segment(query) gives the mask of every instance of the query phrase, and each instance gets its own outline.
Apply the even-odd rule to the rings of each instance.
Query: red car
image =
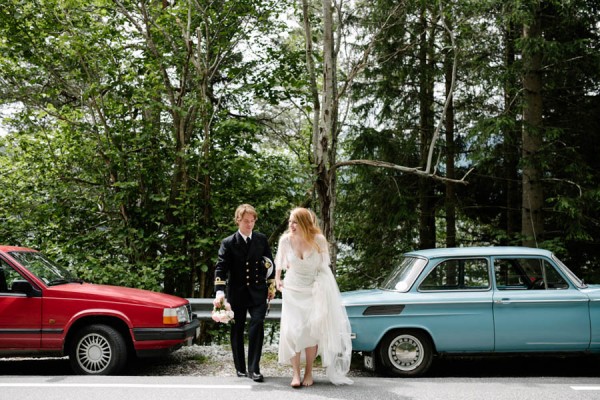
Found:
[[[199,332],[199,322],[192,313],[189,302],[185,299],[165,294],[137,289],[113,286],[90,284],[77,279],[64,269],[52,263],[39,252],[28,248],[0,246],[0,357],[31,356],[69,356],[71,367],[78,374],[104,375],[117,373],[125,366],[129,355],[146,356],[158,356],[180,348],[183,344],[190,344]]]

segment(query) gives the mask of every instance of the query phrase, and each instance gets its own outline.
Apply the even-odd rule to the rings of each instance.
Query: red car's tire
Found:
[[[70,363],[73,370],[76,374],[93,375],[106,375],[118,373],[124,368],[127,360],[127,347],[125,341],[120,333],[110,326],[102,324],[95,324],[84,327],[77,332],[73,340],[69,355]]]

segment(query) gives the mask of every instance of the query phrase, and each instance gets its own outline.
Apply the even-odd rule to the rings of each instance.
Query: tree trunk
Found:
[[[455,156],[456,150],[454,132],[454,110],[452,96],[453,66],[455,60],[450,51],[445,56],[445,82],[446,98],[450,99],[446,112],[444,121],[445,127],[446,149],[446,177],[450,179],[455,179]],[[456,235],[456,203],[455,184],[449,181],[445,183],[446,192],[445,197],[446,229],[446,247],[456,247],[457,242]]]
[[[428,38],[428,25],[427,21],[426,10],[423,9],[420,16],[421,26],[419,57],[419,64],[421,67],[419,97],[419,118],[421,164],[424,168],[427,164],[429,148],[433,135],[433,106],[434,102],[433,93],[433,79],[432,66],[429,62],[431,55],[431,48]],[[420,213],[419,218],[420,248],[432,248],[436,247],[435,209],[435,197],[434,186],[432,180],[427,178],[419,178],[419,197]]]
[[[323,85],[322,100],[318,96],[318,89],[312,51],[312,40],[308,0],[302,0],[307,56],[307,66],[310,78],[313,103],[314,107],[312,144],[316,181],[315,185],[318,200],[321,225],[324,234],[330,244],[331,268],[335,272],[337,254],[334,227],[334,222],[336,173],[333,167],[336,161],[337,141],[338,98],[337,93],[337,61],[335,51],[334,39],[333,6],[331,0],[322,0],[323,24]]]
[[[541,52],[535,42],[541,40],[541,11],[537,3],[530,24],[524,26],[523,35],[525,42],[533,45],[526,46],[523,55],[524,72],[523,77],[524,100],[522,140],[523,182],[522,213],[522,225],[523,245],[527,246],[536,247],[543,238],[544,231],[542,210],[544,202],[541,181],[543,172],[540,161],[540,153],[543,143],[542,139],[543,125],[542,115],[543,109],[542,101]]]
[[[323,0],[323,19],[324,23],[323,48],[323,97],[321,113],[321,123],[317,147],[321,153],[317,163],[318,191],[320,202],[320,207],[324,234],[331,246],[331,269],[335,272],[337,253],[334,226],[334,215],[336,199],[336,172],[330,168],[336,163],[337,140],[337,119],[338,115],[337,92],[337,62],[334,43],[333,5],[330,0]]]
[[[504,128],[503,137],[504,172],[505,202],[506,208],[502,215],[502,219],[501,223],[506,232],[507,241],[501,244],[508,244],[520,231],[521,222],[520,217],[521,208],[520,199],[520,193],[518,185],[519,142],[520,134],[519,130],[511,126]],[[514,75],[510,74],[505,83],[504,90],[504,114],[514,116],[514,121],[518,120],[515,106],[518,89]],[[515,42],[517,33],[513,25],[509,23],[504,33],[505,41],[505,66],[508,71],[513,71],[515,60]]]

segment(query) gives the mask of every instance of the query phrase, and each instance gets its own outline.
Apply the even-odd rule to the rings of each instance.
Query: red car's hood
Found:
[[[48,293],[55,297],[79,298],[83,299],[94,300],[120,301],[124,303],[135,304],[151,305],[166,307],[176,307],[187,304],[187,300],[179,297],[161,293],[146,290],[115,286],[84,283],[70,283],[60,285],[52,286],[47,289]]]

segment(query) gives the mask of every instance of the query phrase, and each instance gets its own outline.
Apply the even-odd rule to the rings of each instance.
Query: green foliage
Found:
[[[519,40],[522,24],[531,21],[532,2],[486,2],[444,2],[444,11],[455,36],[459,61],[456,88],[453,99],[457,146],[458,176],[471,168],[468,187],[456,187],[459,245],[520,244],[521,184],[521,71],[520,52],[534,47],[543,53],[544,111],[544,145],[535,158],[544,171],[545,221],[546,232],[537,244],[552,249],[570,262],[575,271],[590,275],[597,260],[592,249],[597,237],[596,175],[597,134],[598,32],[597,7],[586,1],[562,2],[552,1],[542,2],[544,40],[526,41]],[[384,160],[408,166],[418,165],[416,128],[420,72],[415,58],[419,44],[416,38],[422,32],[418,23],[419,2],[404,2],[404,14],[394,16],[399,23],[389,27],[373,49],[375,62],[369,65],[360,81],[354,85],[355,112],[360,116],[345,147],[350,157]],[[416,246],[417,213],[419,209],[414,177],[402,185],[392,183],[382,184],[379,177],[395,175],[388,171],[374,171],[363,167],[343,172],[339,185],[339,238],[353,237],[342,244],[342,260],[338,269],[343,287],[371,286],[379,280],[402,249]],[[377,33],[397,3],[380,1],[364,5],[358,22],[364,24],[366,33]],[[436,205],[438,244],[443,245],[445,221],[443,187],[438,187]],[[374,150],[361,152],[370,142]],[[430,63],[440,62],[430,53]],[[441,86],[443,78],[440,74],[435,78]],[[439,167],[444,172],[443,155]],[[396,196],[405,201],[397,205]],[[438,107],[444,100],[437,96]],[[362,196],[371,202],[360,202]],[[443,135],[439,145],[443,149]]]
[[[0,242],[36,247],[89,281],[147,288],[188,296],[211,296],[214,263],[220,239],[234,232],[233,213],[238,204],[246,201],[258,207],[258,227],[275,245],[291,207],[312,200],[311,109],[308,90],[303,30],[286,19],[299,19],[292,2],[264,0],[216,2],[180,0],[163,9],[161,2],[91,0],[4,0],[0,12],[0,107],[14,110],[1,125],[0,144]],[[434,83],[430,125],[435,127],[443,111],[444,58],[455,51],[459,60],[454,101],[457,177],[472,168],[466,187],[455,186],[458,244],[520,244],[521,182],[522,76],[521,51],[534,47],[543,53],[544,130],[537,160],[544,171],[543,181],[545,233],[538,244],[554,250],[571,268],[589,281],[600,281],[598,151],[600,126],[598,5],[591,0],[543,1],[543,40],[521,41],[522,25],[531,20],[531,1],[462,1],[436,2],[380,0],[356,3],[358,8],[340,13],[345,41],[339,41],[339,86],[354,72],[347,66],[371,52],[352,82],[350,96],[342,99],[343,118],[337,159],[371,159],[419,168],[423,159],[419,109],[425,77]],[[420,201],[417,177],[393,170],[362,166],[338,168],[336,224],[339,252],[337,271],[341,289],[376,286],[404,251],[418,246]],[[444,244],[446,222],[444,184],[434,184],[430,192],[439,246]],[[443,131],[436,150],[438,172],[444,175],[446,147]],[[442,10],[458,46],[450,50],[440,18]],[[320,16],[314,12],[314,43],[320,44]],[[427,44],[427,70],[419,65],[420,45]],[[227,334],[220,328],[211,335],[223,339]]]
[[[299,192],[296,165],[276,155],[262,154],[257,148],[265,129],[253,119],[247,102],[256,88],[245,83],[261,70],[256,61],[243,59],[242,50],[255,35],[273,30],[278,24],[271,18],[282,2],[256,1],[230,2],[189,13],[198,3],[185,1],[163,10],[156,3],[88,1],[28,3],[10,0],[2,10],[1,73],[3,103],[18,102],[21,106],[8,123],[12,132],[3,138],[0,161],[4,167],[0,182],[15,189],[1,193],[0,234],[3,242],[40,248],[89,281],[164,290],[186,296],[212,291],[212,270],[219,239],[231,233],[233,209],[241,202],[254,202],[262,212],[266,228],[277,227]],[[203,40],[200,53],[193,54],[180,35],[189,15],[193,34],[202,27]],[[200,58],[218,68],[197,75]],[[142,14],[151,22],[146,27]]]
[[[417,207],[417,201],[414,194],[416,190],[416,181],[409,176],[395,171],[364,166],[341,170],[339,177],[338,196],[338,216],[340,223],[337,236],[340,252],[337,273],[341,290],[345,290],[373,285],[381,282],[388,272],[394,267],[396,262],[405,251],[410,250],[416,239],[417,214],[412,211]],[[397,132],[391,131],[377,132],[373,130],[365,130],[358,133],[356,139],[352,141],[351,158],[366,159],[376,159],[404,165],[414,160],[415,149],[401,141],[393,140]]]

